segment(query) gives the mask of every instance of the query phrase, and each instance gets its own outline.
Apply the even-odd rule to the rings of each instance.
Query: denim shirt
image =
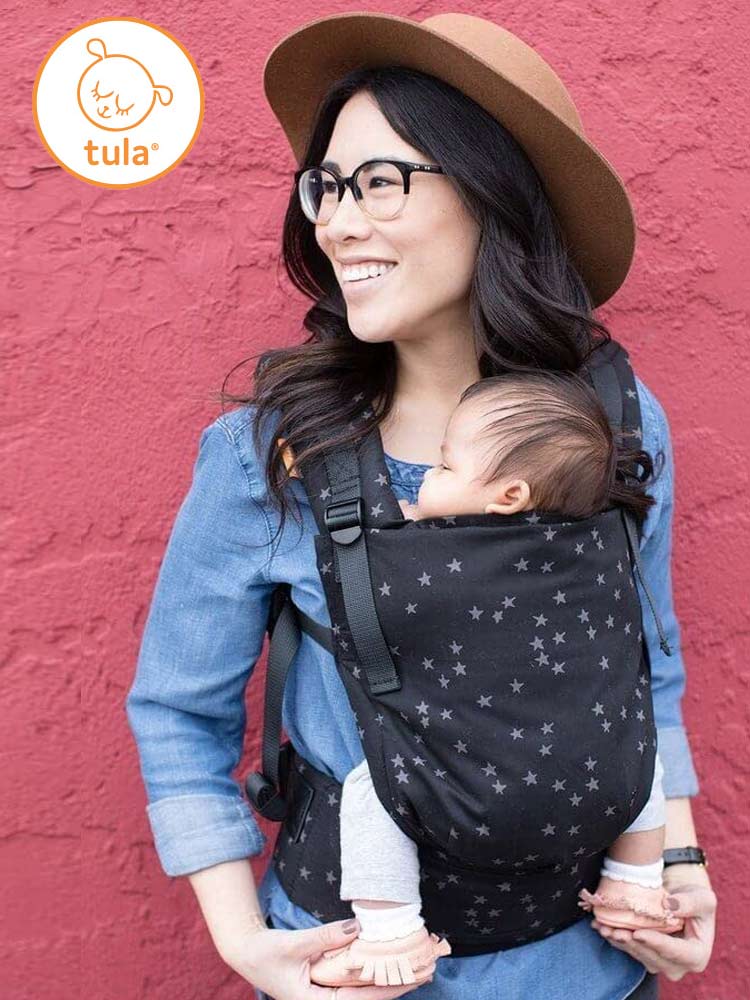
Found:
[[[246,725],[245,687],[262,650],[271,594],[277,582],[290,582],[293,601],[310,616],[329,627],[331,622],[317,568],[313,540],[317,527],[301,481],[294,479],[286,486],[300,501],[303,527],[290,514],[272,552],[268,542],[278,529],[279,515],[270,502],[263,477],[263,453],[259,457],[252,443],[253,406],[243,406],[220,416],[202,431],[191,485],[178,511],[162,561],[142,638],[135,676],[125,704],[129,726],[136,741],[147,798],[147,813],[162,869],[169,876],[181,876],[218,863],[262,854],[266,839],[233,774],[241,756]],[[643,965],[602,938],[584,918],[559,933],[503,952],[438,960],[434,981],[419,988],[424,1000],[453,1000],[470,995],[476,1000],[521,997],[561,1000],[584,995],[590,1000],[619,1000],[633,991],[646,973]],[[640,380],[636,379],[642,415],[642,444],[653,455],[664,450],[664,470],[651,490],[657,502],[648,512],[640,545],[643,569],[673,653],[669,658],[660,649],[653,616],[636,581],[643,605],[643,628],[651,658],[653,703],[667,797],[693,796],[699,789],[681,713],[685,676],[671,586],[673,463],[669,425],[661,405]],[[302,631],[301,644],[289,672],[283,702],[283,725],[296,749],[317,768],[341,781],[364,757],[355,719],[331,654]],[[276,927],[292,929],[317,926],[319,919],[290,902],[270,864],[258,889],[261,905]],[[385,455],[394,495],[414,503],[427,465],[404,462]],[[249,722],[257,732],[263,724],[260,713]]]

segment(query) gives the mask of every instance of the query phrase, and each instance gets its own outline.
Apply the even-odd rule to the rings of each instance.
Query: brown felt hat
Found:
[[[469,14],[443,13],[419,21],[380,13],[346,13],[313,20],[289,33],[277,43],[264,62],[263,88],[272,109],[284,129],[298,163],[301,167],[319,103],[330,85],[353,69],[366,66],[402,65],[435,76],[463,92],[498,120],[523,148],[539,175],[567,239],[572,257],[589,290],[596,307],[608,300],[624,282],[632,261],[635,247],[635,222],[632,206],[623,183],[615,170],[584,134],[581,119],[567,89],[548,63],[532,48],[509,31],[491,21]]]

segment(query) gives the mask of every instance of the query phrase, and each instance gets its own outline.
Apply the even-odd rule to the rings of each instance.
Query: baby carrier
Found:
[[[526,511],[511,515],[467,514],[406,521],[390,486],[378,427],[362,435],[356,446],[337,449],[302,468],[303,483],[319,529],[315,539],[317,563],[331,619],[330,629],[311,619],[292,604],[289,585],[279,585],[272,601],[261,771],[247,776],[246,789],[253,806],[266,818],[283,822],[273,851],[278,876],[291,900],[325,922],[351,916],[350,903],[340,900],[339,815],[341,784],[303,760],[288,740],[279,748],[283,684],[303,629],[332,653],[356,719],[378,798],[401,829],[418,844],[423,912],[428,929],[448,938],[456,957],[505,949],[556,933],[586,915],[578,905],[578,890],[597,886],[603,853],[644,807],[650,793],[656,750],[649,663],[634,572],[639,572],[640,523],[618,506],[577,521],[553,513]],[[627,352],[613,340],[594,351],[582,372],[602,400],[613,428],[641,437],[638,396]],[[671,653],[656,617],[663,650]],[[641,575],[641,583],[655,616],[653,602]]]

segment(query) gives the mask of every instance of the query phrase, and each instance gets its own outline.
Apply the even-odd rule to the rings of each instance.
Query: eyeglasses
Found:
[[[444,174],[441,166],[394,160],[368,160],[359,165],[351,176],[344,178],[332,169],[317,167],[302,169],[295,172],[294,177],[303,211],[307,218],[316,225],[327,225],[344,196],[347,186],[351,189],[357,204],[368,215],[376,220],[383,221],[395,218],[403,210],[410,188],[410,176],[412,172],[419,171]],[[363,189],[358,181],[363,178]]]

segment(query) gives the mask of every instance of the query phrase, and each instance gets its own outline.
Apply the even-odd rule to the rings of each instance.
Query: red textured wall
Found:
[[[159,23],[185,43],[200,68],[207,96],[203,130],[187,159],[174,172],[147,186],[116,192],[88,185],[62,171],[43,149],[30,116],[33,76],[47,51],[68,29],[111,12],[91,3],[42,3],[6,16],[2,65],[3,321],[6,364],[2,430],[5,546],[2,699],[7,793],[0,799],[1,995],[8,1000],[66,1000],[80,994],[100,1000],[246,998],[249,989],[216,958],[187,880],[163,876],[153,849],[135,752],[123,709],[155,578],[173,518],[190,480],[200,430],[219,413],[209,396],[235,362],[264,347],[298,341],[304,303],[277,271],[280,230],[293,159],[262,95],[261,68],[271,45],[300,22],[358,6],[258,0],[251,4],[197,3],[130,4],[126,13]],[[364,6],[419,18],[456,8],[494,18],[537,47],[567,81],[590,135],[626,180],[639,218],[637,254],[629,280],[601,314],[666,408],[672,424],[676,462],[675,591],[689,676],[684,708],[702,789],[693,806],[720,902],[716,948],[707,973],[662,985],[665,1000],[727,1000],[747,994],[750,960],[741,945],[748,899],[748,559],[748,267],[748,100],[742,49],[750,40],[748,6],[741,0],[597,0]],[[259,720],[263,659],[251,684],[249,718]],[[248,736],[244,769],[258,758],[258,726]]]

